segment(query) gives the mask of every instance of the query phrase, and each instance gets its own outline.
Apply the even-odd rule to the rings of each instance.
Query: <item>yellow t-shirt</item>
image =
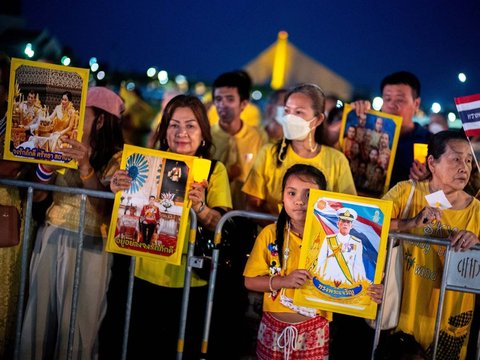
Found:
[[[300,257],[302,239],[291,231],[288,242],[289,254],[286,265],[284,263],[281,270],[279,267],[279,255],[283,256],[283,251],[278,250],[275,244],[276,236],[276,224],[268,224],[260,233],[257,237],[254,245],[246,264],[243,274],[246,277],[253,277],[278,274],[282,276],[286,276],[292,271],[298,268]],[[264,292],[263,312],[283,312],[294,313],[296,312],[280,303],[280,291],[275,297],[271,296],[270,292]],[[317,309],[317,314],[331,320],[331,313]],[[285,295],[293,300],[295,289],[285,289]],[[284,247],[287,246],[287,230],[284,233]]]
[[[142,279],[161,286],[175,288],[180,288],[184,286],[184,281],[186,269],[186,265],[189,237],[189,230],[185,234],[184,247],[182,253],[181,263],[179,266],[166,263],[166,262],[144,257],[138,257],[136,261],[135,276]],[[209,208],[218,207],[223,207],[231,209],[232,205],[230,191],[226,169],[222,163],[217,161],[213,172],[210,178],[208,186],[206,202]],[[203,286],[208,283],[204,280],[200,279],[195,272],[192,272],[192,278],[191,287]],[[187,229],[190,229],[190,222],[188,222]]]
[[[230,184],[234,209],[244,210],[245,206],[244,195],[241,189],[254,163],[255,158],[263,145],[267,142],[267,138],[263,137],[263,133],[258,128],[250,126],[244,122],[239,132],[232,136],[223,130],[218,123],[212,126],[211,130],[213,143],[214,144],[212,158],[220,161],[225,165],[228,170],[232,165],[237,165],[241,168],[241,173],[238,178],[234,179]]]
[[[404,264],[402,305],[398,329],[413,335],[421,344],[426,349],[433,343],[435,322],[438,308],[439,295],[446,250],[444,246],[403,241]],[[465,358],[469,331],[471,326],[475,299],[474,294],[452,291],[448,290],[445,295],[440,331],[440,339],[437,350],[437,356],[448,355],[448,358]],[[474,199],[469,206],[462,210],[456,210],[446,209],[441,211],[441,221],[433,225],[431,224],[415,229],[410,233],[438,238],[446,238],[452,231],[465,230],[471,231],[478,236],[480,232],[480,201]],[[409,181],[403,181],[394,186],[383,198],[393,201],[392,218],[400,218],[407,201],[412,186]],[[416,184],[415,190],[407,217],[411,218],[420,212],[428,203],[424,197],[430,193],[427,180]]]
[[[347,158],[339,151],[323,144],[319,153],[314,158],[304,158],[295,153],[289,144],[285,158],[281,165],[277,168],[277,159],[276,144],[267,144],[261,150],[258,155],[247,179],[242,189],[244,193],[266,201],[266,205],[269,213],[276,214],[280,213],[278,207],[281,203],[282,189],[281,190],[283,176],[287,169],[296,164],[306,164],[314,166],[321,170],[325,176],[327,182],[327,186],[326,190],[347,194],[357,195],[353,179]]]
[[[261,112],[258,106],[250,102],[248,103],[242,112],[241,117],[244,122],[251,126],[258,127],[261,123]],[[215,105],[211,105],[208,110],[208,116],[211,127],[212,126],[218,123],[219,119],[218,113],[217,113]]]
[[[59,227],[72,231],[78,231],[81,201],[81,196],[77,194],[58,192],[53,192],[53,202],[47,211],[46,218],[46,222]],[[98,206],[92,205],[90,199],[86,202],[85,225],[84,231],[86,235],[106,237],[111,217],[112,208],[107,206],[103,212],[98,212]],[[57,174],[55,185],[67,187],[82,188],[83,184],[78,171],[74,169],[66,169],[63,174]],[[107,165],[101,172],[101,174],[97,173],[101,182],[106,186],[108,185],[112,176],[120,167],[122,152],[116,153]]]

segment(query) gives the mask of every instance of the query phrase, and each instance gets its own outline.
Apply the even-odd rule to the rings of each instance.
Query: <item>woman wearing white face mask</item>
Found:
[[[268,144],[264,146],[258,155],[251,171],[242,189],[247,195],[249,210],[265,212],[277,215],[280,211],[278,206],[281,202],[281,180],[285,171],[294,164],[301,163],[315,166],[325,174],[327,181],[327,190],[343,193],[356,195],[356,190],[347,158],[339,151],[325,144],[322,138],[323,131],[325,96],[321,89],[316,84],[301,84],[289,91],[285,100],[285,115],[282,120],[282,124],[284,136],[283,140],[277,144]]]

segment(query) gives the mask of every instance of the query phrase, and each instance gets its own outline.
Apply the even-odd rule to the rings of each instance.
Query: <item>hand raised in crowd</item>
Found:
[[[358,100],[350,104],[351,108],[355,110],[357,117],[365,118],[366,116],[366,112],[370,110],[371,110],[371,105],[370,101],[366,100]]]
[[[476,245],[480,242],[477,236],[473,232],[464,230],[460,230],[453,233],[449,236],[449,240],[450,240],[452,245],[456,251],[464,251],[469,249]]]
[[[92,167],[90,163],[90,158],[91,148],[83,143],[76,140],[77,139],[72,139],[66,137],[62,138],[63,143],[70,145],[70,147],[62,147],[61,151],[63,155],[77,161],[79,170],[81,175],[88,174],[91,170]]]
[[[132,179],[128,174],[129,173],[125,170],[120,169],[116,171],[112,177],[110,184],[110,188],[113,193],[115,193],[119,191],[126,190],[130,188]]]
[[[419,160],[414,160],[410,169],[410,179],[417,181],[422,181],[427,179],[430,174],[430,173],[427,168],[426,164],[424,164],[418,161]]]

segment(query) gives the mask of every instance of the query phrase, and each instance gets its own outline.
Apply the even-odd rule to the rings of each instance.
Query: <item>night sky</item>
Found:
[[[289,32],[289,41],[305,53],[351,82],[354,87],[375,95],[379,94],[379,84],[383,76],[397,70],[410,70],[418,75],[422,83],[422,108],[427,109],[434,100],[453,109],[453,97],[480,93],[480,0],[442,0],[366,1],[272,0],[208,1],[92,0],[73,1],[69,0],[41,2],[36,0],[23,0],[23,14],[29,29],[47,29],[65,46],[70,46],[85,68],[90,56],[96,56],[100,62],[106,61],[112,69],[144,71],[150,66],[155,66],[173,73],[210,82],[222,72],[243,67],[277,39],[278,30]],[[460,83],[456,76],[460,72],[467,74],[467,83]]]

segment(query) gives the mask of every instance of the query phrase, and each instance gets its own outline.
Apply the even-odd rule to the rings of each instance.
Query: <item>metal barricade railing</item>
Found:
[[[242,217],[255,220],[266,221],[276,221],[277,217],[269,214],[248,211],[235,210],[228,212],[222,216],[217,225],[215,231],[214,243],[215,245],[212,251],[212,263],[208,286],[208,291],[204,327],[201,350],[201,360],[207,357],[208,344],[211,321],[216,280],[218,268],[219,254],[219,246],[221,242],[222,229],[226,222],[233,217]]]
[[[114,199],[114,195],[110,192],[66,187],[16,180],[0,179],[0,185],[27,188],[27,194],[21,256],[20,281],[15,335],[14,360],[19,359],[21,328],[23,320],[23,309],[25,302],[25,291],[30,249],[30,241],[29,237],[32,224],[33,190],[41,190],[77,194],[81,196],[81,205],[79,227],[79,241],[77,247],[71,315],[68,342],[68,359],[72,359],[74,327],[77,313],[78,293],[78,285],[80,281],[80,266],[82,258],[86,203],[88,196],[107,199]],[[437,350],[441,319],[443,311],[443,303],[446,290],[460,291],[480,294],[480,245],[475,246],[472,251],[462,252],[453,252],[449,240],[425,237],[401,233],[390,233],[386,264],[385,267],[388,272],[394,240],[420,242],[424,242],[435,245],[441,245],[446,247],[444,267],[441,284],[438,311],[436,319],[433,358]],[[223,215],[216,226],[209,281],[204,327],[201,348],[201,354],[205,359],[207,354],[214,295],[218,266],[222,229],[229,218],[240,217],[262,221],[277,221],[275,216],[263,213],[234,210]],[[177,344],[177,359],[181,360],[183,355],[192,270],[203,266],[203,258],[194,256],[197,222],[196,213],[191,208],[190,213],[190,234],[187,257],[187,263],[180,318],[180,325]],[[131,257],[124,330],[122,348],[122,359],[126,359],[133,290],[135,257]],[[383,309],[381,304],[378,309],[372,355],[372,360],[380,338],[380,321],[382,317]],[[480,358],[480,331],[478,336],[476,360]],[[463,272],[470,276],[455,276],[455,273]]]
[[[81,195],[81,205],[79,227],[79,240],[77,248],[72,299],[72,305],[68,339],[67,358],[71,360],[73,349],[73,341],[74,327],[77,313],[78,295],[78,286],[80,279],[80,266],[82,258],[83,242],[85,218],[86,204],[87,196],[109,199],[113,199],[114,195],[110,192],[76,188],[64,187],[18,180],[0,179],[0,185],[11,186],[19,188],[27,188],[27,197],[25,215],[25,221],[22,245],[21,258],[20,281],[18,300],[17,316],[16,321],[14,351],[13,357],[15,360],[19,359],[20,343],[23,318],[23,309],[25,302],[25,292],[28,266],[29,262],[30,244],[29,237],[32,224],[33,190],[40,190],[61,192]]]
[[[445,260],[440,288],[438,311],[436,315],[433,348],[433,359],[435,359],[438,345],[441,321],[446,290],[451,290],[471,293],[480,294],[480,245],[477,245],[469,251],[453,251],[450,241],[445,239],[426,237],[404,233],[390,233],[388,246],[387,259],[385,267],[387,273],[385,275],[385,288],[388,284],[389,272],[391,270],[390,265],[393,246],[396,240],[426,243],[433,245],[438,245],[445,246],[446,250],[445,255]],[[376,325],[372,354],[371,360],[374,360],[374,355],[380,339],[380,325],[383,313],[383,307],[380,305],[377,312]],[[480,330],[477,342],[476,359],[480,359]],[[460,272],[471,276],[465,276],[457,277],[453,275]]]

